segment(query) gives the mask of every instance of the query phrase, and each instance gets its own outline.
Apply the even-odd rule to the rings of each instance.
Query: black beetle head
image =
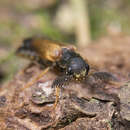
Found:
[[[76,57],[71,59],[70,60],[67,66],[67,74],[72,75],[73,75],[73,76],[76,80],[80,80],[85,79],[86,75],[87,76],[89,69],[89,65],[80,57]]]

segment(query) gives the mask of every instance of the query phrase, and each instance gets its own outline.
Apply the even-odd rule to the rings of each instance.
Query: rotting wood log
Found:
[[[95,81],[92,81],[90,87],[89,81],[84,83],[77,83],[73,82],[66,86],[66,88],[61,89],[60,94],[59,101],[55,109],[53,109],[53,105],[55,100],[55,92],[51,85],[56,76],[54,72],[50,71],[32,86],[22,91],[21,92],[21,88],[37,74],[40,73],[41,69],[34,65],[30,68],[25,69],[25,72],[21,75],[16,75],[13,81],[8,84],[8,85],[3,87],[0,94],[0,118],[1,130],[7,129],[16,130],[14,129],[23,130],[38,130],[45,129],[52,130],[50,129],[58,130],[56,129],[69,130],[73,129],[78,130],[87,130],[91,129],[102,130],[111,130],[112,128],[116,130],[125,130],[129,129],[130,119],[130,104],[129,106],[130,98],[130,83],[124,83],[124,85],[119,87],[114,87],[110,85],[107,90],[101,89],[104,84],[100,82],[97,87],[97,81],[95,87]],[[100,85],[100,89],[98,88]]]

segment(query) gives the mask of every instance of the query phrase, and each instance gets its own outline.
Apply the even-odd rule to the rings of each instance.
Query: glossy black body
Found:
[[[72,80],[80,81],[85,80],[88,74],[89,70],[89,66],[87,62],[77,53],[73,50],[67,49],[68,48],[63,48],[62,51],[62,56],[59,61],[56,62],[56,66],[61,70],[59,71],[63,72],[63,75],[57,78],[53,83],[52,87],[60,86],[61,88],[64,84],[65,85],[68,83]]]
[[[68,48],[70,47],[65,47],[61,46],[61,54],[57,61],[53,61],[55,62],[50,61],[46,58],[39,57],[41,56],[39,55],[44,55],[44,52],[45,51],[49,51],[49,47],[48,50],[46,50],[45,49],[42,53],[35,48],[37,48],[37,44],[34,44],[34,39],[32,38],[28,38],[24,40],[22,45],[16,50],[17,54],[28,58],[41,64],[42,66],[44,63],[48,63],[48,64],[53,66],[54,65],[62,74],[61,76],[57,77],[57,79],[53,82],[52,87],[59,86],[61,87],[67,83],[72,80],[80,81],[85,80],[86,76],[87,77],[89,70],[89,66],[87,62],[73,49]],[[41,43],[38,44],[41,46],[44,44],[45,48],[47,46],[46,45],[40,38],[41,42]],[[53,45],[58,45],[55,43],[53,43]],[[35,40],[36,42],[36,39]],[[47,61],[49,62],[46,62]]]
[[[65,72],[66,75],[70,75],[74,76],[79,75],[83,76],[82,75],[81,73],[84,72],[84,76],[85,76],[87,75],[89,70],[89,66],[87,62],[86,64],[86,61],[77,53],[73,50],[70,50],[66,48],[61,49],[63,50],[62,52],[62,56],[58,62],[56,62],[57,66],[61,68],[61,70]]]

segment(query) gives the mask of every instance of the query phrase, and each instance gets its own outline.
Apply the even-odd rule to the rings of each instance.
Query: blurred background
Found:
[[[22,1],[16,0],[0,0],[0,84],[9,81],[20,69],[24,67],[24,66],[28,61],[15,56],[14,52],[21,43],[24,38],[34,36],[45,36],[57,41],[70,43],[75,44],[80,47],[84,47],[90,44],[95,44],[91,41],[95,41],[101,37],[110,36],[115,36],[123,34],[128,35],[130,34],[130,0],[20,0]]]

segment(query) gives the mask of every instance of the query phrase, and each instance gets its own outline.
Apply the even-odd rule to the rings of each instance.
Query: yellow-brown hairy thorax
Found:
[[[38,53],[41,59],[46,59],[53,62],[59,59],[61,54],[62,49],[60,44],[58,44],[52,41],[39,39],[35,39],[37,40],[33,40],[32,45]]]

